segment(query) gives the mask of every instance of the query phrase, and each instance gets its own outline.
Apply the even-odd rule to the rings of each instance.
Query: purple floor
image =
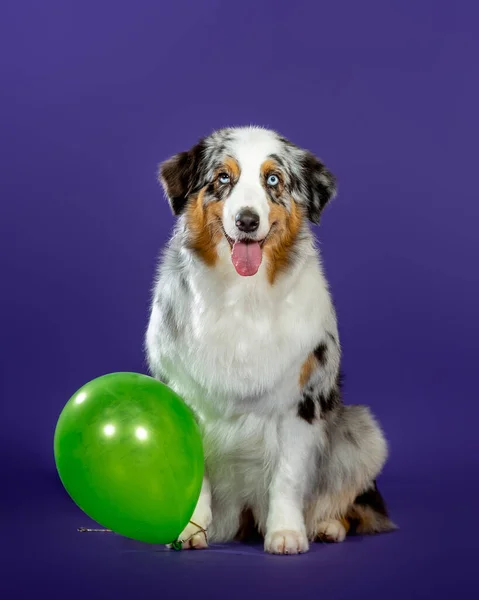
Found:
[[[479,200],[478,167],[479,123],[479,0],[329,0],[242,0],[233,4],[215,0],[1,0],[0,21],[0,600],[55,600],[146,600],[285,598],[331,600],[479,599],[479,413],[478,390],[479,341]],[[53,434],[57,418],[69,397],[88,380],[113,371],[146,371],[142,349],[156,259],[173,226],[173,217],[156,180],[157,164],[220,126],[251,124],[273,128],[317,154],[338,177],[338,197],[326,210],[317,234],[339,319],[344,357],[346,402],[370,405],[391,443],[391,455],[379,483],[399,532],[367,539],[351,538],[339,546],[317,545],[300,557],[267,557],[259,547],[234,545],[184,553],[149,549],[111,534],[77,533],[88,522],[60,485],[53,465]]]
[[[16,498],[12,517],[2,525],[2,547],[7,550],[2,561],[1,593],[4,599],[28,598],[32,590],[47,594],[49,598],[162,598],[166,593],[181,597],[218,598],[255,598],[267,593],[276,598],[327,598],[333,600],[347,598],[407,599],[426,598],[477,598],[478,524],[475,516],[479,487],[444,473],[419,477],[413,474],[406,480],[382,478],[381,486],[390,503],[392,514],[401,527],[396,533],[366,538],[352,537],[337,545],[314,544],[309,553],[298,557],[279,557],[264,555],[261,547],[236,544],[213,547],[206,551],[177,552],[146,546],[109,533],[79,533],[76,528],[94,526],[68,499],[53,473],[37,473],[31,482],[31,493]]]

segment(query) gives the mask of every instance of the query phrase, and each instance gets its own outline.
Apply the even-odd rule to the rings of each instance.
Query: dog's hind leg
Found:
[[[363,406],[342,406],[329,424],[329,444],[326,452],[319,459],[319,493],[309,508],[307,516],[307,526],[310,539],[319,539],[325,541],[343,541],[352,525],[358,533],[372,533],[392,530],[396,528],[389,518],[385,504],[374,482],[385,462],[387,455],[387,446],[383,433],[368,409]]]

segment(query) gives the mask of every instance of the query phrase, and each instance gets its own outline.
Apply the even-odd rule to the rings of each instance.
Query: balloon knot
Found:
[[[183,544],[181,540],[176,540],[178,541],[174,541],[171,545],[171,548],[176,551],[180,551],[182,548]]]
[[[198,528],[198,530],[185,540],[178,539],[169,545],[173,550],[178,551],[182,550],[183,544],[188,542],[190,540],[196,535],[200,532],[204,534],[206,543],[208,543],[208,538],[206,529],[205,529],[193,521],[188,522]]]

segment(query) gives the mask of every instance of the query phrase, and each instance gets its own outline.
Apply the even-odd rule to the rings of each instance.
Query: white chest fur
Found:
[[[241,278],[232,269],[230,260],[221,262],[213,269],[195,267],[188,282],[192,293],[183,303],[176,301],[183,325],[181,333],[173,342],[158,335],[152,344],[151,340],[161,323],[161,315],[154,314],[161,309],[154,307],[149,332],[150,344],[156,347],[156,357],[161,363],[161,370],[168,376],[177,392],[183,396],[198,413],[224,417],[250,413],[280,413],[298,400],[298,377],[302,362],[318,343],[325,331],[335,332],[335,322],[328,291],[316,256],[311,256],[300,268],[271,286],[267,280],[265,265],[254,278]]]

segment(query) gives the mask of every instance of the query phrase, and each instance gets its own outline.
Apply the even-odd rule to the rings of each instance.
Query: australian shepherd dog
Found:
[[[376,533],[395,529],[375,481],[387,458],[387,443],[380,427],[368,407],[342,403],[340,365],[341,352],[336,315],[311,226],[318,223],[324,207],[336,193],[336,178],[313,153],[299,147],[273,131],[257,127],[219,129],[201,140],[189,150],[177,154],[160,164],[159,179],[177,221],[158,267],[145,342],[150,373],[176,391],[191,407],[202,429],[205,457],[205,476],[197,507],[179,541],[183,548],[205,548],[211,543],[234,541],[254,533],[270,554],[294,554],[307,552],[313,541],[341,542],[348,533]]]

